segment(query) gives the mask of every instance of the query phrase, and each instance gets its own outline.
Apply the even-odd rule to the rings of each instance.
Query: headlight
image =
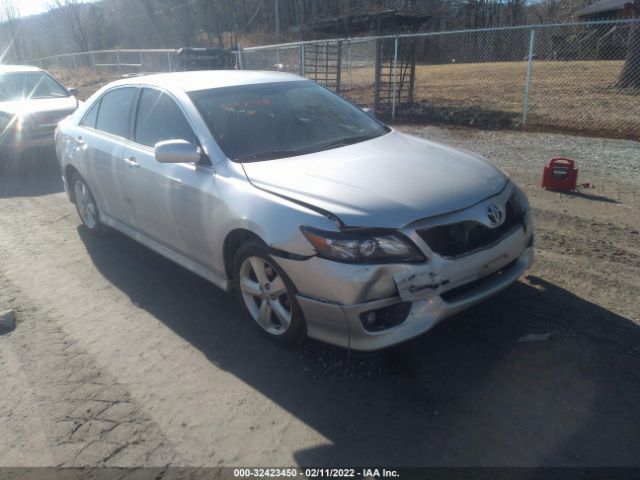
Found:
[[[395,231],[373,230],[364,230],[335,232],[325,231],[309,227],[301,227],[302,232],[312,245],[320,256],[333,260],[345,262],[362,263],[418,262],[427,260],[412,242],[401,234]]]
[[[530,222],[530,205],[527,197],[520,187],[514,184],[514,189],[516,193],[518,201],[522,210],[524,214],[525,222],[528,225]]]

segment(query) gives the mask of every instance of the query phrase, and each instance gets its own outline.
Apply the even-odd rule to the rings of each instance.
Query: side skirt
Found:
[[[230,284],[225,277],[203,266],[199,263],[150,238],[131,227],[101,212],[100,219],[103,223],[144,245],[160,255],[176,263],[186,269],[204,278],[222,290],[229,291]]]

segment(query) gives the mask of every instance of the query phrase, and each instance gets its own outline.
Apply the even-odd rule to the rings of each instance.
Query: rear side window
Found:
[[[199,144],[197,138],[183,113],[173,99],[168,95],[156,89],[145,88],[141,93],[136,120],[134,142],[151,147],[158,142],[166,140],[174,140],[179,139],[188,141],[195,145]]]
[[[96,129],[103,131],[125,138],[129,138],[130,113],[132,104],[137,92],[136,88],[129,87],[125,88],[118,88],[107,93],[102,97],[99,110],[97,114]]]
[[[87,127],[96,128],[96,123],[99,107],[101,102],[97,101],[91,108],[85,116],[81,122],[81,125]]]

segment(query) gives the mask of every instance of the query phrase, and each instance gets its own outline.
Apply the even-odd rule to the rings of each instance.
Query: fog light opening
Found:
[[[365,330],[372,332],[382,331],[398,325],[404,322],[408,316],[412,306],[412,302],[402,302],[396,304],[378,309],[365,312],[360,315],[361,322]]]

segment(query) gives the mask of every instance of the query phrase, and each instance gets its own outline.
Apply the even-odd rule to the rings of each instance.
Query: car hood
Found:
[[[486,198],[498,193],[504,188],[507,177],[482,157],[434,142],[393,131],[378,138],[352,145],[295,157],[243,164],[247,177],[254,186],[291,199],[332,213],[348,226],[400,228],[417,220],[439,215],[469,207]]]
[[[0,111],[12,115],[19,114],[25,116],[33,113],[48,112],[54,112],[67,111],[71,113],[77,108],[78,102],[74,96],[69,97],[38,99],[34,99],[0,102]]]

